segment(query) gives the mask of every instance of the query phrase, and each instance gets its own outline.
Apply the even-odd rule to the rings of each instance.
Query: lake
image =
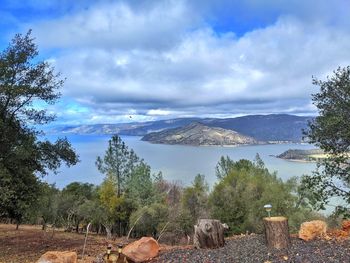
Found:
[[[205,146],[199,147],[191,146],[169,145],[152,144],[147,142],[141,141],[141,137],[133,136],[122,136],[123,141],[151,166],[153,172],[161,171],[165,179],[172,181],[180,181],[185,185],[189,185],[193,180],[196,174],[200,173],[205,175],[210,187],[216,183],[215,167],[221,156],[229,156],[232,160],[246,159],[253,160],[258,152],[269,171],[277,171],[279,177],[285,180],[293,176],[300,176],[303,174],[309,174],[314,170],[316,165],[312,163],[293,162],[276,158],[269,155],[277,155],[289,149],[306,149],[315,148],[311,145],[305,144],[291,144],[257,145],[231,147],[211,146]],[[111,136],[99,135],[67,135],[68,138],[79,155],[81,162],[70,168],[62,167],[58,175],[50,175],[44,179],[50,183],[54,183],[61,188],[73,181],[86,182],[96,184],[100,184],[104,176],[99,173],[95,165],[96,156],[102,156],[107,148],[108,142]],[[54,139],[51,135],[49,139]]]

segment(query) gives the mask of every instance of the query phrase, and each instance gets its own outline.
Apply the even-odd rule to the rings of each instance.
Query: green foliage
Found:
[[[149,205],[156,200],[154,185],[151,174],[151,170],[150,166],[146,164],[142,161],[141,163],[136,166],[132,174],[128,180],[126,184],[126,197],[134,202],[138,206],[144,206]]]
[[[156,238],[163,227],[164,227],[168,220],[168,207],[164,204],[158,203],[154,203],[150,205],[140,208],[133,213],[130,218],[130,225],[136,224],[135,223],[138,218],[139,220],[135,226],[134,231],[134,235],[139,236],[147,236],[151,235]]]
[[[190,224],[194,225],[201,216],[202,218],[207,216],[207,207],[208,195],[209,187],[205,180],[204,175],[198,174],[195,178],[191,186],[184,188],[181,201],[182,205],[182,212],[184,213],[188,212],[190,216]]]
[[[219,181],[215,186],[209,197],[209,202],[213,218],[216,218],[229,225],[231,233],[241,233],[247,231],[260,233],[263,229],[262,224],[262,218],[266,216],[266,211],[262,208],[266,204],[272,204],[273,208],[273,215],[279,215],[290,216],[300,209],[300,202],[298,202],[298,196],[294,194],[297,189],[296,180],[292,179],[286,182],[278,179],[275,173],[270,173],[264,166],[261,160],[254,163],[247,160],[241,160],[233,162],[228,174]],[[295,224],[299,224],[299,220],[295,219]]]
[[[215,169],[217,178],[220,180],[229,174],[231,168],[234,164],[234,163],[227,155],[226,157],[222,156],[221,156],[220,160],[216,166],[216,168]]]
[[[40,192],[37,204],[35,204],[35,209],[37,213],[37,216],[41,217],[43,229],[45,229],[47,223],[51,223],[55,224],[57,220],[58,216],[58,212],[59,198],[60,191],[54,186],[56,185],[50,185],[46,183],[42,183],[40,188]]]
[[[108,147],[103,158],[98,157],[96,161],[96,165],[101,173],[108,175],[109,177],[113,177],[113,179],[116,183],[117,191],[117,196],[120,197],[124,193],[127,181],[131,176],[134,171],[136,166],[140,163],[140,159],[134,152],[132,149],[130,150],[118,135],[114,135],[109,141]]]
[[[122,198],[117,196],[117,187],[114,181],[109,178],[106,178],[101,185],[99,191],[99,197],[101,205],[105,208],[107,213],[108,213],[108,217],[110,221],[114,221],[114,217],[116,217],[117,207],[121,205],[122,201]]]
[[[0,193],[0,214],[15,218],[19,222],[38,195],[39,183],[34,174],[46,175],[49,170],[56,172],[62,162],[69,166],[77,163],[78,159],[67,139],[59,139],[54,143],[47,141],[41,141],[36,137],[42,132],[36,128],[42,124],[48,123],[55,118],[45,110],[40,110],[32,105],[36,103],[54,104],[60,97],[58,89],[63,85],[63,81],[60,77],[48,63],[37,61],[38,52],[30,31],[25,35],[16,34],[7,49],[0,53]]]
[[[76,201],[80,202],[85,200],[89,200],[93,199],[97,197],[96,195],[97,193],[96,188],[93,184],[76,182],[72,182],[65,187],[63,188],[62,193],[64,195],[70,195],[74,197]]]
[[[319,80],[314,78],[313,84],[320,87],[320,91],[313,95],[313,103],[318,108],[319,114],[314,121],[309,123],[309,129],[304,132],[310,142],[320,147],[329,157],[323,160],[319,160],[317,170],[310,176],[303,177],[303,185],[313,193],[314,208],[319,209],[325,209],[325,205],[333,198],[342,199],[344,204],[338,206],[336,211],[345,215],[350,215],[350,164],[349,160],[350,144],[350,124],[349,120],[350,114],[350,66],[344,68],[338,68],[331,77],[327,77],[326,81]]]

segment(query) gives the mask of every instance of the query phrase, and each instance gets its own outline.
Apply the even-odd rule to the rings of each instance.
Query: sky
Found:
[[[66,78],[60,101],[53,106],[37,104],[37,107],[43,107],[57,114],[56,124],[70,125],[143,121],[184,117],[217,117],[221,118],[255,114],[283,113],[309,116],[317,114],[317,109],[312,105],[311,94],[318,92],[318,87],[312,85],[312,76],[323,80],[338,67],[350,65],[350,0],[344,0],[243,0],[126,0],[122,1],[94,0],[55,0],[51,1],[37,0],[0,0],[0,49],[4,50],[16,32],[24,34],[31,28],[40,52],[39,59],[48,61]]]

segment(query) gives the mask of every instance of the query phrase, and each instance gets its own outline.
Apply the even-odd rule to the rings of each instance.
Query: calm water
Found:
[[[140,137],[128,136],[121,137],[129,147],[133,149],[141,157],[152,167],[153,172],[161,171],[166,179],[171,180],[180,180],[185,186],[191,183],[196,174],[200,173],[205,175],[207,180],[211,186],[216,182],[215,167],[221,156],[227,155],[234,160],[245,159],[254,160],[257,152],[261,157],[270,171],[276,171],[281,178],[287,179],[293,176],[298,176],[309,173],[315,168],[315,164],[311,163],[304,163],[292,162],[280,159],[270,156],[279,154],[288,149],[305,149],[314,148],[310,145],[296,144],[264,145],[231,147],[222,147],[218,146],[202,147],[171,145],[163,145],[151,144],[147,142],[140,141]],[[75,166],[70,168],[62,167],[58,175],[51,175],[46,178],[49,183],[54,183],[61,188],[73,181],[86,182],[97,184],[101,183],[103,179],[103,175],[99,173],[95,165],[96,156],[103,155],[107,147],[109,136],[81,135],[72,135],[67,137],[72,143],[80,157],[81,162]]]

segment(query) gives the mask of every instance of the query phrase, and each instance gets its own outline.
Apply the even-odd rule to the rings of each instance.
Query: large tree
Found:
[[[97,157],[96,164],[99,171],[105,175],[104,185],[102,185],[102,193],[107,194],[108,198],[108,205],[104,205],[110,210],[111,219],[110,217],[110,224],[112,219],[116,220],[118,225],[118,235],[120,236],[123,231],[123,225],[127,224],[126,215],[128,209],[130,209],[124,195],[127,189],[128,183],[132,184],[131,177],[134,175],[142,179],[142,173],[148,174],[149,170],[148,166],[136,155],[134,151],[127,146],[118,135],[114,135],[108,142],[108,147],[103,157]],[[115,193],[111,193],[111,189],[114,189]]]
[[[313,84],[320,87],[320,91],[313,95],[313,102],[320,114],[309,124],[309,128],[304,132],[310,142],[321,148],[327,154],[327,158],[318,162],[318,169],[310,176],[305,176],[303,180],[306,189],[311,189],[315,207],[319,209],[324,209],[326,204],[333,200],[337,200],[337,212],[341,212],[349,214],[350,194],[350,161],[349,159],[350,145],[350,67],[338,68],[333,75],[329,77],[324,81],[313,78]]]
[[[60,98],[59,88],[63,86],[63,81],[47,61],[38,61],[38,50],[30,31],[25,35],[17,34],[6,49],[0,53],[0,215],[12,217],[15,213],[15,219],[19,222],[23,216],[23,209],[31,203],[36,194],[38,181],[37,174],[46,175],[49,170],[56,172],[63,161],[68,166],[76,164],[78,159],[69,142],[65,138],[59,139],[54,143],[47,140],[40,140],[38,136],[44,134],[38,127],[53,121],[55,116],[47,112],[42,106],[48,104],[53,104]]]
[[[108,147],[103,158],[99,156],[96,161],[96,165],[99,171],[104,174],[116,183],[117,191],[117,197],[119,198],[125,192],[125,188],[128,181],[138,165],[142,162],[132,149],[129,150],[128,146],[122,140],[118,135],[114,135],[108,142]]]

